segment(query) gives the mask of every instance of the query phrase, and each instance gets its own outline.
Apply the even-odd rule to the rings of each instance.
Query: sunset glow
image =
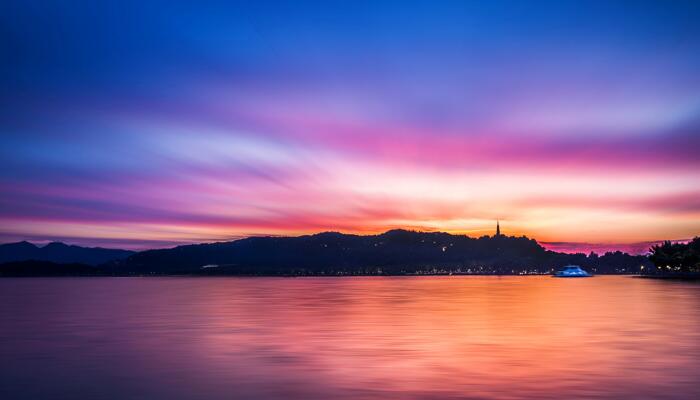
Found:
[[[276,3],[190,9],[182,4],[135,8],[138,3],[64,9],[58,1],[41,9],[20,3],[2,8],[3,50],[0,101],[0,242],[62,240],[70,243],[140,249],[195,242],[228,240],[253,235],[297,235],[322,231],[376,233],[395,228],[443,231],[477,236],[493,234],[497,218],[504,234],[530,236],[558,250],[583,251],[618,248],[640,253],[651,242],[665,239],[684,240],[700,233],[700,9],[681,2],[617,5],[600,2],[583,10],[563,1],[532,7],[523,2],[448,2],[405,10],[401,5]]]

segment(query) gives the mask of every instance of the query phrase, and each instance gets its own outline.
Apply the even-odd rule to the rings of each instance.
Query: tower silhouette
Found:
[[[497,222],[496,235],[494,236],[499,237],[501,236],[500,227],[499,221],[497,219]]]

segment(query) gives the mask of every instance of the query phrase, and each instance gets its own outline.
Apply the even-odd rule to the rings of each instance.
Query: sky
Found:
[[[642,253],[651,241],[688,239],[700,234],[700,23],[700,3],[689,1],[425,1],[261,1],[235,2],[119,1],[8,1],[0,5],[0,242],[59,240],[81,245],[143,249],[187,243],[228,240],[254,235],[298,235],[324,231],[370,234],[396,228],[478,235],[493,234],[498,219],[504,234],[530,236],[556,250],[579,251],[618,249]]]

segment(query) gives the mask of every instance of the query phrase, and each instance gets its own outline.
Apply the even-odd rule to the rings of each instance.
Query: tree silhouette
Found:
[[[657,269],[663,273],[696,273],[700,272],[700,237],[696,237],[688,243],[674,243],[666,241],[659,245],[652,246],[650,250],[651,252],[649,259],[653,262]]]

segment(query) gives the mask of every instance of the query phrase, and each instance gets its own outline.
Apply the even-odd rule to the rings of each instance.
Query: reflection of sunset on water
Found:
[[[650,379],[663,387],[672,382],[658,382],[658,369],[630,363],[650,359],[667,369],[682,368],[689,359],[666,357],[679,351],[674,339],[678,329],[660,330],[654,317],[672,311],[675,302],[667,295],[646,293],[650,283],[627,279],[632,288],[621,293],[615,289],[618,278],[581,282],[553,282],[548,278],[487,278],[363,279],[336,280],[328,286],[326,279],[292,281],[278,298],[267,306],[258,304],[232,304],[246,319],[257,318],[265,321],[266,333],[253,339],[267,345],[266,353],[273,353],[281,360],[305,360],[302,369],[294,362],[277,366],[286,376],[318,374],[319,379],[343,390],[361,387],[377,387],[400,396],[411,393],[453,393],[492,392],[495,386],[506,392],[516,387],[519,393],[528,392],[542,396],[568,390],[581,393],[591,389],[577,386],[594,370],[596,382],[612,392],[627,390]],[[237,346],[238,335],[218,335],[208,344],[210,353]],[[621,373],[631,368],[635,371],[633,380]],[[258,365],[266,375],[269,365],[264,361]],[[282,307],[291,297],[295,306]]]
[[[72,379],[53,383],[66,392],[113,385],[118,376],[127,377],[114,391],[115,399],[144,391],[177,399],[200,394],[222,399],[234,394],[247,398],[396,398],[559,398],[563,396],[656,398],[668,392],[681,399],[700,395],[694,374],[700,367],[700,292],[695,284],[671,283],[616,276],[571,281],[540,277],[249,278],[58,279],[45,288],[45,280],[5,281],[0,319],[17,321],[0,329],[1,355],[20,360],[6,375],[29,394],[45,385],[36,377],[58,368]],[[17,290],[34,298],[26,314],[13,316],[12,307],[22,297],[11,295]],[[87,378],[93,387],[80,381]]]

